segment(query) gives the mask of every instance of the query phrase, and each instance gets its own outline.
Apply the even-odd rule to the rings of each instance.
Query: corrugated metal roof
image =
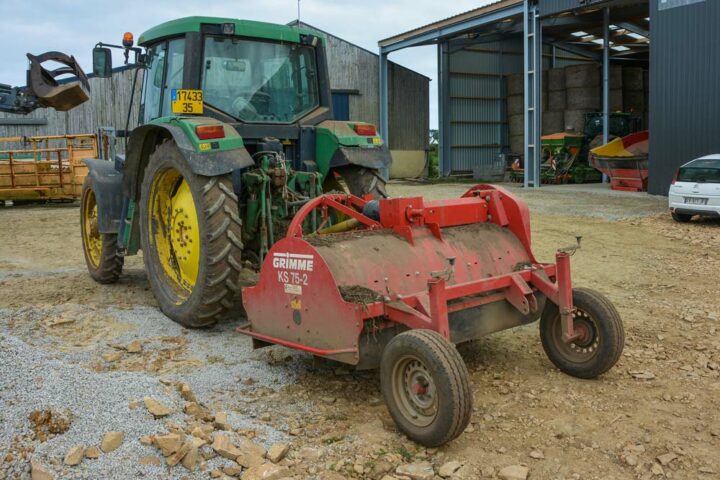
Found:
[[[425,33],[479,17],[497,10],[523,3],[523,0],[499,0],[484,6],[474,9],[416,28],[379,41],[378,45],[382,47]]]

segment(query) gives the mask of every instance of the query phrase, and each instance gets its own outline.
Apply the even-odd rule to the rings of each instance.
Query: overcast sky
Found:
[[[179,17],[197,15],[232,17],[286,24],[297,17],[297,0],[141,0],[108,1],[104,0],[0,0],[0,9],[3,13],[2,32],[4,46],[0,50],[0,82],[17,86],[25,84],[26,53],[39,54],[52,49],[74,55],[86,72],[91,70],[91,50],[96,42],[119,43],[125,30],[133,32],[136,38],[144,31],[156,24]],[[377,51],[377,41],[422,25],[487,4],[491,0],[456,0],[445,2],[434,0],[301,0],[301,20],[346,40],[373,51]],[[431,128],[437,127],[437,115],[436,48],[431,46],[412,48],[391,54],[390,59],[432,78],[430,90]],[[120,65],[119,57],[113,65]]]

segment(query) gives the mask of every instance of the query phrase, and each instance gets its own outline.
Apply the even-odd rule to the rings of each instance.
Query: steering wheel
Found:
[[[249,100],[243,97],[238,97],[233,101],[232,106],[233,112],[237,112],[239,113],[246,112],[252,116],[258,117],[258,113],[256,109]]]

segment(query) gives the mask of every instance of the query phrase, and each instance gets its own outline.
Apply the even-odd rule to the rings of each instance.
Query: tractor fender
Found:
[[[244,147],[225,150],[202,152],[197,151],[185,132],[181,127],[167,123],[160,124],[147,124],[133,130],[128,143],[127,156],[123,167],[125,194],[137,200],[145,166],[149,157],[156,145],[162,142],[164,138],[172,138],[186,161],[191,171],[197,175],[210,176],[222,175],[240,169],[254,165],[252,158]]]
[[[84,159],[83,162],[89,167],[88,177],[95,195],[98,212],[98,231],[101,233],[118,233],[121,223],[123,199],[123,174],[117,171],[114,167],[114,163],[106,160],[92,159]]]
[[[378,147],[367,148],[355,146],[339,146],[331,158],[330,163],[330,167],[339,167],[349,165],[356,165],[379,170],[389,168],[392,162],[391,155],[389,150],[385,145]]]

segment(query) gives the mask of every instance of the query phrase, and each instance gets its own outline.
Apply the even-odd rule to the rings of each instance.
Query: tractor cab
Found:
[[[201,113],[237,124],[274,125],[292,125],[300,122],[312,124],[331,117],[329,94],[321,95],[321,82],[327,85],[327,71],[324,60],[324,39],[310,32],[283,26],[243,21],[229,21],[206,23],[201,19],[191,18],[166,23],[150,30],[140,37],[140,44],[147,48],[147,70],[143,87],[141,123],[147,123],[157,118],[174,114]],[[177,90],[202,90],[202,106],[197,103],[199,96],[186,100],[177,96]],[[173,102],[179,102],[178,108],[173,109]],[[199,32],[187,31],[196,28]]]
[[[251,155],[268,148],[268,139],[277,140],[286,159],[299,171],[319,171],[326,179],[331,168],[338,170],[351,164],[378,170],[389,168],[390,156],[374,126],[363,122],[333,122],[331,93],[329,85],[324,36],[312,30],[252,21],[206,17],[187,17],[163,23],[143,33],[137,42],[145,51],[141,58],[144,72],[138,125],[160,123],[171,117],[207,117],[232,126],[242,138],[244,146]],[[107,65],[109,57],[98,56],[103,66]],[[347,151],[342,147],[363,147],[361,152],[356,149]]]

